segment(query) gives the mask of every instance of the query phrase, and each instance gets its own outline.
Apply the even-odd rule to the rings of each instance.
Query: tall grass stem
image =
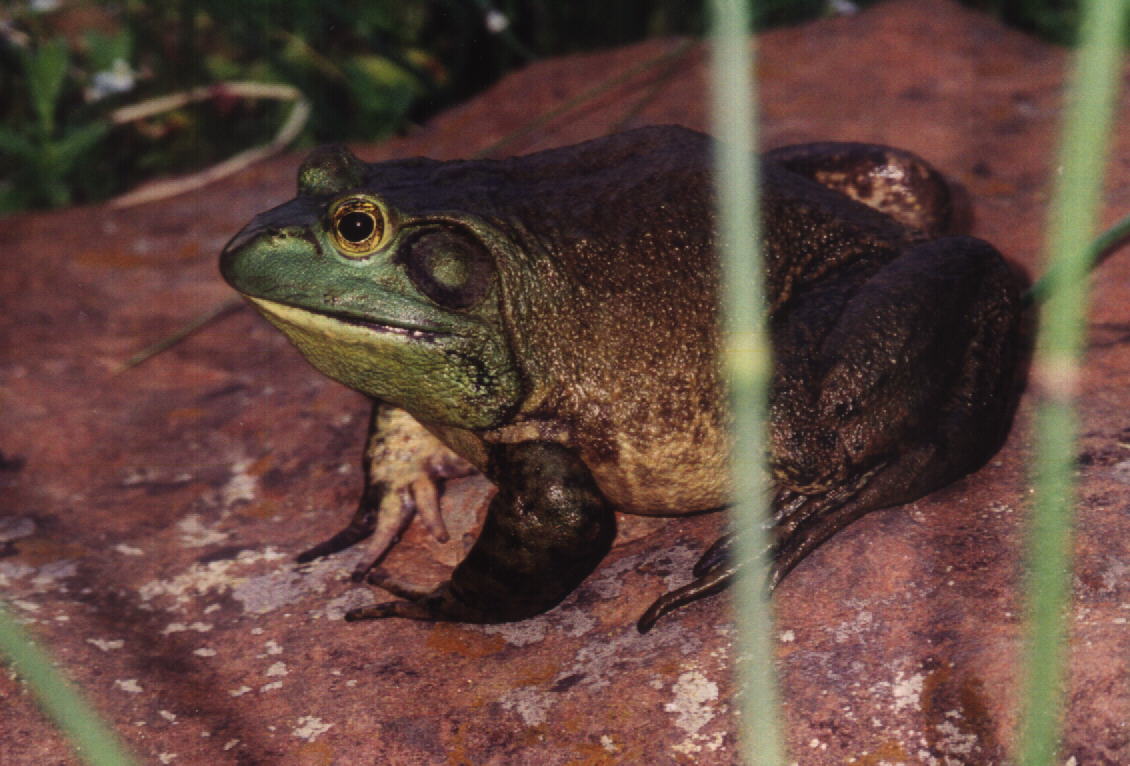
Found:
[[[1041,400],[1036,417],[1037,432],[1034,465],[1036,496],[1028,543],[1024,709],[1017,759],[1024,766],[1050,766],[1057,761],[1066,677],[1066,636],[1071,601],[1073,516],[1075,506],[1074,457],[1077,429],[1076,403],[1087,299],[1087,277],[1095,249],[1089,244],[1096,227],[1121,56],[1121,38],[1127,12],[1127,0],[1091,0],[1083,4],[1079,46],[1069,85],[1059,159],[1059,168],[1046,236],[1047,285],[1031,379]]]
[[[741,685],[741,748],[744,761],[752,766],[777,766],[784,763],[784,746],[779,723],[779,707],[773,661],[773,618],[767,591],[766,551],[769,544],[769,514],[766,505],[765,443],[770,355],[765,322],[761,263],[758,248],[760,224],[757,205],[756,122],[749,6],[747,0],[711,0],[711,102],[715,147],[715,177],[717,185],[722,272],[725,343],[722,364],[728,386],[733,419],[731,470],[734,498],[733,517],[740,560],[748,563],[736,584],[735,615],[738,631],[737,677]]]
[[[115,735],[102,721],[94,710],[89,707],[53,665],[49,656],[36,645],[26,631],[9,613],[3,603],[0,603],[0,654],[7,658],[13,670],[28,683],[43,710],[64,731],[77,753],[91,766],[129,766],[135,762],[127,753]]]

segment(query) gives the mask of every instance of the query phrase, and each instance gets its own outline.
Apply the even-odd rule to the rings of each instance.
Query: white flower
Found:
[[[485,13],[484,22],[487,30],[493,34],[499,34],[506,30],[510,24],[508,17],[502,12],[496,9],[492,8]]]
[[[86,89],[85,94],[87,101],[96,101],[111,95],[131,91],[136,85],[136,73],[124,59],[116,58],[109,69],[98,72],[93,75],[91,86]]]

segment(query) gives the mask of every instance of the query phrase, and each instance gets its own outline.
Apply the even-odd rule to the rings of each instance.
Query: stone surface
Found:
[[[194,194],[125,211],[94,207],[0,220],[0,451],[0,592],[145,763],[209,764],[735,764],[733,628],[726,596],[693,605],[640,637],[633,621],[653,597],[683,580],[690,563],[725,524],[721,514],[638,525],[566,604],[541,618],[503,627],[340,622],[342,610],[373,597],[346,580],[355,552],[296,571],[291,556],[341,526],[356,499],[366,403],[311,370],[275,331],[244,309],[228,315],[134,370],[117,371],[125,359],[232,297],[214,268],[219,248],[253,213],[291,197],[299,156],[292,154]],[[1006,449],[982,471],[908,507],[875,513],[850,527],[799,567],[777,592],[777,659],[791,762],[802,764],[1003,764],[1017,724],[1022,529],[1031,505],[1025,463],[1031,452],[1029,394]],[[759,41],[765,145],[829,138],[889,142],[921,152],[965,186],[975,203],[976,232],[1036,272],[1066,55],[947,2],[880,3],[863,14],[770,32]],[[1081,495],[1071,636],[1071,684],[1063,763],[1130,764],[1130,390],[1130,256],[1123,254],[1098,270],[1082,390]],[[635,47],[537,63],[403,139],[359,150],[368,159],[406,155],[469,156],[524,128],[500,153],[523,153],[641,124],[675,122],[706,129],[702,46],[655,40]],[[16,766],[78,762],[65,742],[41,716],[18,678],[0,675],[0,762]],[[407,578],[438,579],[450,557],[413,528],[386,564]],[[1130,209],[1130,116],[1123,107],[1106,189],[1105,222]],[[490,489],[470,478],[448,486],[447,511],[467,517]],[[552,112],[596,84],[673,50],[679,53],[580,104]]]

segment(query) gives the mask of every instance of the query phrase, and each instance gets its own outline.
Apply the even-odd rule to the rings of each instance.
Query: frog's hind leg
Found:
[[[768,152],[765,156],[791,171],[892,217],[905,225],[933,236],[964,231],[968,224],[964,199],[936,169],[912,152],[882,145],[848,142],[818,142],[787,146]]]
[[[774,543],[764,551],[763,556],[769,565],[767,589],[772,591],[792,567],[820,543],[816,542],[802,550],[791,547],[788,543],[797,527],[805,520],[820,515],[822,510],[847,506],[878,472],[878,468],[861,474],[855,482],[837,487],[831,491],[815,497],[803,495],[784,489],[778,489],[771,503]],[[692,569],[693,581],[658,598],[639,620],[636,626],[641,633],[648,632],[661,617],[696,600],[710,596],[727,588],[743,568],[749,563],[736,556],[737,546],[734,533],[727,533],[714,542],[701,556]],[[849,521],[828,531],[828,537]]]
[[[921,244],[874,280],[843,313],[843,328],[874,327],[915,331],[887,333],[879,343],[866,334],[830,333],[823,343],[827,353],[819,359],[822,385],[814,397],[787,396],[789,376],[776,375],[776,411],[794,406],[790,416],[774,418],[774,474],[782,484],[773,503],[776,542],[768,586],[773,587],[802,559],[843,528],[869,511],[912,501],[980,467],[998,449],[1007,434],[1017,397],[1019,349],[1018,287],[1010,271],[987,245],[963,237]],[[640,619],[640,630],[647,630],[659,617],[688,602],[725,588],[744,563],[733,558],[733,540],[725,537],[706,552],[695,569],[696,581],[664,596]],[[932,300],[922,305],[914,301],[914,291],[925,290]],[[842,439],[863,432],[870,436],[857,444]],[[786,356],[794,342],[779,349],[778,360]],[[818,461],[811,460],[819,448],[827,448]],[[908,369],[919,374],[905,378],[899,374]],[[809,468],[834,470],[822,475]]]

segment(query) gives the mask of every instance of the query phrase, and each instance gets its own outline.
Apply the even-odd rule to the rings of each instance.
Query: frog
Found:
[[[298,169],[298,196],[255,217],[221,252],[222,277],[323,373],[373,400],[362,498],[348,526],[297,558],[303,563],[376,539],[353,578],[380,587],[394,598],[351,610],[347,620],[388,618],[479,623],[518,622],[552,610],[594,572],[613,546],[619,513],[671,517],[723,510],[731,503],[729,412],[719,351],[722,341],[716,196],[711,167],[715,139],[688,128],[670,125],[638,128],[572,145],[504,159],[437,160],[420,157],[365,163],[340,144],[314,150]],[[958,191],[939,171],[912,152],[874,143],[822,142],[780,147],[760,156],[761,238],[767,331],[772,347],[766,459],[772,546],[767,585],[771,588],[812,551],[868,511],[909,503],[980,468],[1004,443],[1016,407],[1025,352],[1025,278],[991,244],[964,233]],[[429,588],[395,577],[380,562],[415,515],[440,540],[446,535],[432,485],[476,469],[497,487],[477,538],[444,582]],[[745,566],[727,533],[702,554],[687,584],[662,595],[640,617],[637,628],[647,632],[665,614],[726,588]],[[431,443],[424,458],[387,461],[406,421],[416,424]]]

